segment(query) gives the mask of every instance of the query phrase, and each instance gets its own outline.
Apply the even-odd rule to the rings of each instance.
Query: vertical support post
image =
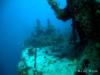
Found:
[[[34,52],[34,75],[38,74],[37,73],[37,61],[36,63],[37,59],[36,61],[37,57],[37,49],[35,47]]]

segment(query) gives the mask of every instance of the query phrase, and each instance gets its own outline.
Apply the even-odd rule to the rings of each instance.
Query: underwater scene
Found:
[[[100,0],[0,0],[0,75],[100,75]]]

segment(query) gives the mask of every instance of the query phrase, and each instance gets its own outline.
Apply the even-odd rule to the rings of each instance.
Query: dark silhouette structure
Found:
[[[60,9],[58,5],[55,0],[48,0],[48,2],[52,8],[55,12],[57,16],[57,18],[63,20],[61,21],[65,21],[71,18],[72,18],[72,23],[73,21],[72,25],[73,31],[72,31],[74,39],[72,40],[77,40],[75,39],[76,35],[76,31],[78,35],[80,40],[78,47],[79,48],[78,52],[76,53],[80,54],[81,51],[82,54],[81,56],[77,56],[79,57],[78,61],[82,62],[80,64],[79,70],[83,70],[87,69],[88,71],[88,68],[97,70],[99,72],[95,73],[91,73],[91,75],[99,75],[100,73],[98,68],[100,67],[100,64],[97,63],[100,63],[100,58],[99,53],[100,55],[100,49],[97,48],[100,48],[100,0],[66,0],[67,4],[65,8],[64,9]],[[75,72],[75,75],[89,75],[88,73],[84,72]],[[78,50],[76,48],[73,53],[74,53]],[[84,44],[85,42],[85,46],[81,46],[84,45],[83,42]],[[79,50],[80,50],[81,50],[80,53]],[[84,47],[83,49],[81,48]],[[84,57],[85,56],[87,57]],[[85,59],[87,60],[84,60]],[[93,65],[95,66],[92,66]]]
[[[100,27],[100,22],[99,24],[100,17],[100,5],[99,5],[100,3],[98,1],[94,0],[66,0],[67,4],[65,8],[64,9],[60,9],[56,2],[54,1],[56,0],[48,0],[48,2],[52,8],[55,12],[57,16],[57,18],[63,20],[61,21],[65,21],[71,18],[72,18],[73,25],[72,23],[73,32],[72,30],[75,39],[76,35],[75,31],[77,32],[80,39],[80,42],[83,42],[84,40],[93,39],[98,39],[94,37],[99,37],[100,35],[98,32]],[[98,10],[99,12],[97,12]],[[98,15],[96,14],[98,13]]]

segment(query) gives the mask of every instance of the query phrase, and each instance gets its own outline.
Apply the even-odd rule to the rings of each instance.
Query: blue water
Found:
[[[33,30],[33,26],[36,24],[36,20],[39,19],[41,21],[42,25],[46,25],[47,21],[47,19],[51,19],[49,20],[58,28],[66,28],[66,32],[67,30],[68,34],[71,30],[71,20],[69,20],[65,22],[62,21],[57,19],[54,12],[53,11],[47,2],[47,0],[0,0],[0,75],[17,75],[17,65],[20,59],[21,54],[23,47],[23,43],[26,37],[30,35],[31,31]],[[59,3],[60,8],[64,8],[66,4],[66,0],[58,0],[58,5]]]

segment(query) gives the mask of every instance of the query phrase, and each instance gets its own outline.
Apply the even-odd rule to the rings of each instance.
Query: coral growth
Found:
[[[54,11],[55,11],[57,18],[63,20],[61,21],[65,21],[71,18],[72,18],[72,28],[73,38],[74,44],[70,45],[70,47],[69,48],[67,36],[61,33],[57,33],[56,28],[51,24],[49,20],[48,19],[47,27],[45,28],[42,27],[40,22],[41,21],[37,20],[37,24],[34,32],[27,40],[25,43],[26,44],[25,47],[33,47],[31,48],[26,50],[26,54],[24,51],[22,56],[27,55],[23,58],[25,58],[25,60],[22,61],[23,64],[19,63],[19,71],[20,75],[47,75],[48,73],[51,75],[100,75],[100,35],[100,0],[66,0],[68,5],[63,9],[60,9],[58,5],[55,0],[48,0],[48,2]],[[71,63],[78,62],[74,64],[75,66],[76,67],[71,67],[71,69],[74,68],[74,71],[71,70],[70,72],[69,68],[70,68],[67,64],[67,67],[65,67],[66,59],[71,59]],[[76,34],[78,34],[79,40],[79,42],[76,42],[77,36]],[[57,59],[58,57],[60,58],[58,63]],[[31,66],[31,70],[29,70],[30,68]],[[56,60],[52,60],[55,59],[56,57]],[[43,50],[40,49],[44,48],[43,49]],[[24,63],[23,61],[24,61],[26,62]],[[58,71],[55,73],[56,72],[53,71]],[[57,73],[58,72],[60,73],[57,74]],[[36,49],[38,50],[33,50]],[[28,68],[25,67],[27,66]],[[39,47],[39,51],[38,49]],[[37,65],[38,63],[38,67]],[[64,62],[61,62],[62,61]],[[65,64],[62,64],[63,63]],[[59,66],[61,67],[58,67]],[[53,69],[50,69],[51,68]],[[32,72],[29,72],[30,71]],[[37,74],[38,73],[40,74]]]
[[[78,48],[81,50],[81,56],[79,56],[78,61],[81,62],[80,66],[82,67],[78,70],[83,70],[80,72],[76,72],[75,75],[99,75],[100,64],[98,64],[100,61],[100,55],[99,57],[100,52],[98,48],[100,47],[96,48],[98,47],[95,46],[100,44],[100,32],[99,34],[100,30],[100,0],[66,0],[68,5],[65,5],[67,6],[63,9],[60,9],[58,5],[55,0],[48,0],[48,2],[52,8],[55,12],[57,16],[58,19],[60,19],[64,21],[69,20],[67,19],[72,18],[73,26],[72,24],[73,31],[73,35],[75,35],[75,30],[76,30],[80,39],[80,45],[76,46],[78,47],[83,46],[83,47],[83,49]],[[90,62],[85,65],[83,65],[85,62],[85,58],[88,62]],[[89,70],[93,69],[91,70],[96,70],[99,72],[93,72],[95,71],[88,72]],[[93,64],[94,66],[94,67],[92,66]],[[85,66],[88,65],[90,66]],[[86,45],[84,46],[82,45]],[[75,50],[74,52],[76,52]],[[94,64],[95,62],[95,66]],[[85,73],[84,71],[85,69]]]
[[[29,48],[27,48],[24,50],[23,50],[21,58],[25,59],[23,61],[22,59],[19,63],[18,69],[19,71],[19,75],[73,75],[75,71],[76,66],[76,62],[74,62],[64,58],[65,59],[59,59],[59,60],[51,55],[46,54],[46,53],[44,52],[48,50],[48,52],[50,48],[48,47],[45,47],[41,48],[32,48],[34,49],[32,50],[37,49],[37,54],[36,63],[35,63],[34,59],[35,59],[35,55],[34,54],[31,56],[29,56],[28,52]],[[35,67],[34,64],[37,64],[36,65]],[[24,62],[26,63],[21,63]],[[24,66],[26,67],[21,67]],[[24,53],[24,57],[23,55]]]

